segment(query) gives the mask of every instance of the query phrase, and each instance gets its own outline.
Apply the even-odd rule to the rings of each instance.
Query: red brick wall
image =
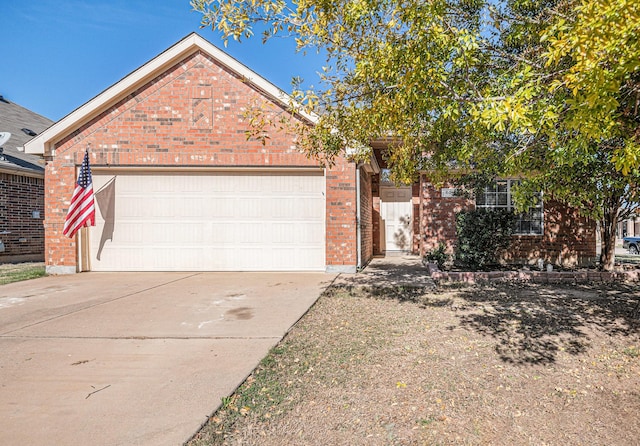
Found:
[[[373,256],[373,202],[371,174],[369,174],[362,169],[360,169],[360,191],[361,213],[360,232],[361,230],[361,260],[363,265],[365,265],[370,261]]]
[[[93,166],[143,166],[263,167],[318,166],[317,162],[308,158],[296,148],[294,136],[278,129],[269,129],[265,144],[258,140],[247,140],[246,133],[250,126],[244,114],[248,109],[257,106],[264,108],[266,116],[277,120],[283,110],[270,102],[258,91],[203,53],[196,53],[174,66],[76,130],[56,145],[55,154],[46,166],[47,198],[45,205],[45,224],[46,232],[45,255],[47,265],[76,266],[75,241],[62,236],[62,230],[76,176],[76,167],[81,161],[85,149],[90,143],[90,161]],[[327,217],[333,218],[327,224],[327,264],[355,265],[355,192],[354,164],[338,158],[335,167],[327,171]]]
[[[44,256],[44,228],[43,224],[44,210],[44,179],[5,173],[0,173],[0,239],[3,243],[5,248],[4,252],[0,252],[0,263],[7,261],[42,261]],[[40,216],[34,218],[33,211],[39,212]]]
[[[550,201],[544,203],[544,236],[514,236],[509,251],[503,257],[507,260],[523,263],[535,264],[540,257],[546,263],[569,266],[593,264],[596,260],[596,225],[594,221],[581,216],[575,209],[570,209],[557,202]]]
[[[441,193],[441,189],[436,189],[428,180],[424,175],[421,175],[420,187],[422,195],[421,207],[422,209],[420,213],[421,217],[420,226],[423,234],[420,252],[423,255],[437,248],[440,242],[446,243],[449,255],[453,253],[456,238],[455,215],[463,210],[472,209],[475,205],[473,201],[462,197],[446,198],[442,198]]]
[[[341,158],[327,174],[326,182],[327,198],[327,230],[326,234],[327,240],[326,260],[327,264],[332,266],[331,271],[350,271],[354,272],[357,264],[356,207],[356,168],[354,163],[349,163]]]
[[[511,246],[502,257],[507,262],[535,264],[540,257],[547,263],[568,266],[592,264],[596,259],[596,226],[594,221],[579,216],[576,210],[569,209],[558,202],[544,202],[544,234],[539,236],[513,236]],[[440,190],[433,187],[423,174],[421,181],[422,200],[421,209],[421,229],[423,234],[421,252],[422,256],[436,248],[439,242],[445,242],[449,253],[453,253],[456,238],[455,227],[455,214],[464,209],[474,209],[474,201],[460,197],[442,199]]]

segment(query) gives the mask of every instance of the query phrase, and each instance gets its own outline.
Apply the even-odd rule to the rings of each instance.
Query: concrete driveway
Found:
[[[230,395],[267,353],[314,302],[336,276],[320,273],[85,273],[69,276],[56,276],[0,286],[0,444],[27,445],[180,445],[188,439],[220,404],[222,396]]]

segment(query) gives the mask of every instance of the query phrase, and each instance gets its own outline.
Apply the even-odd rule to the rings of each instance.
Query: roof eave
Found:
[[[40,178],[44,178],[44,171],[37,171],[33,169],[29,169],[9,164],[5,165],[0,165],[0,173],[10,174],[29,177]]]

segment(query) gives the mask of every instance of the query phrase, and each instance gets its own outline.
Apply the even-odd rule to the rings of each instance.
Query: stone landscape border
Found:
[[[428,262],[426,266],[430,276],[437,284],[448,283],[474,283],[499,281],[543,283],[555,284],[564,283],[574,284],[600,282],[635,282],[640,280],[640,269],[625,271],[606,272],[594,271],[528,271],[524,270],[512,271],[492,271],[488,272],[484,271],[445,272],[440,270],[437,264]]]

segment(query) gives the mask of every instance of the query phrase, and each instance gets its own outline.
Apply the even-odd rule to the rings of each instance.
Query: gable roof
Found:
[[[0,171],[21,174],[33,174],[40,177],[44,175],[44,161],[41,157],[24,153],[23,148],[26,143],[33,138],[34,134],[39,134],[51,125],[53,121],[0,96],[0,132],[7,132],[11,133],[10,139],[2,145],[2,152],[0,156]]]
[[[191,33],[171,47],[125,77],[57,122],[25,145],[25,152],[35,154],[50,154],[56,143],[78,128],[92,119],[136,89],[153,79],[177,63],[198,51],[202,51],[229,70],[236,74],[273,101],[288,109],[293,99],[283,91],[214,45],[195,33]],[[302,114],[304,118],[311,122],[315,122],[317,118],[311,115]]]

